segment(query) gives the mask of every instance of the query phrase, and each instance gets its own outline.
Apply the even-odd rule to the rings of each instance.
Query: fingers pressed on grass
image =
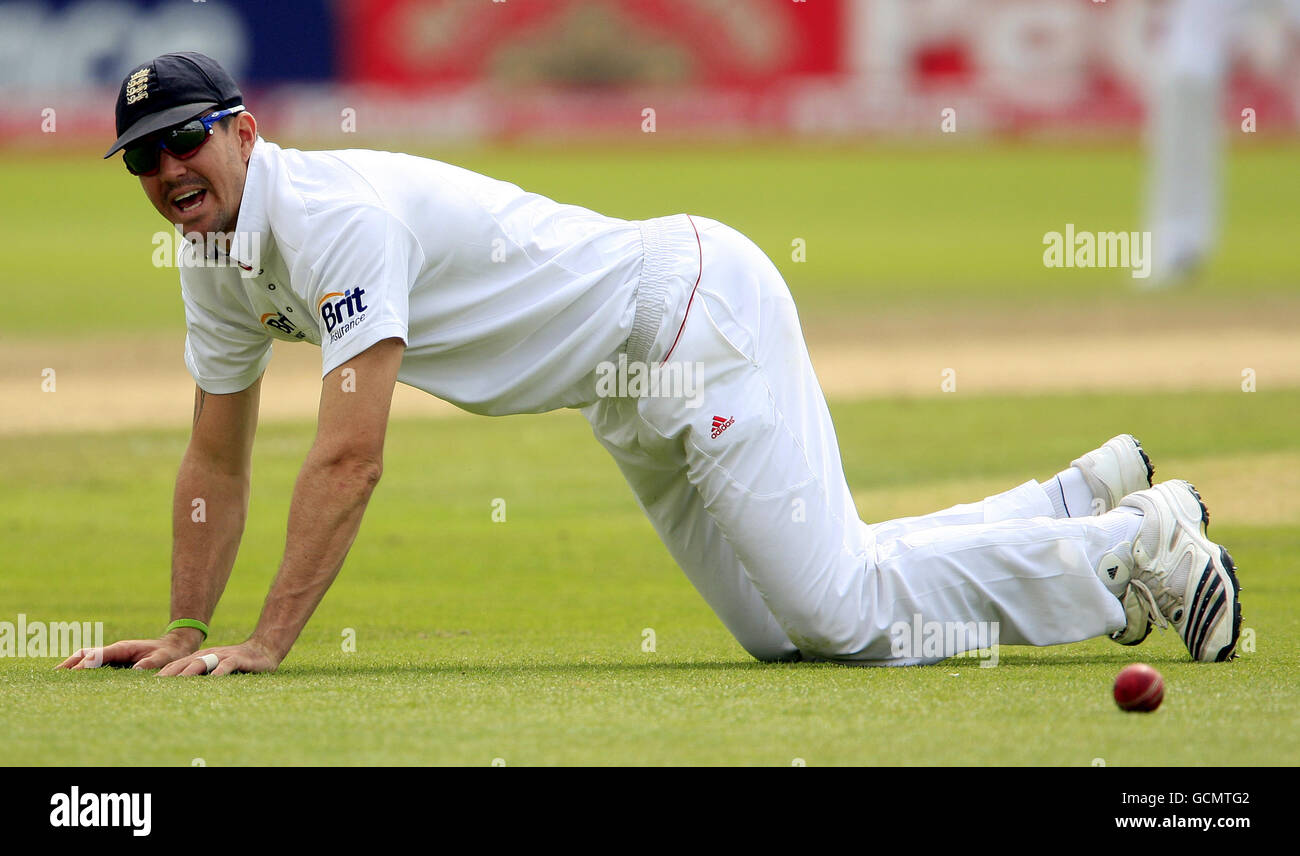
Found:
[[[196,676],[206,674],[207,671],[206,664],[198,660],[192,660],[181,672],[181,676]]]

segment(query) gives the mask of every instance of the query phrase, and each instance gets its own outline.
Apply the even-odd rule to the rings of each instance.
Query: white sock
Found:
[[[1096,521],[1107,534],[1107,547],[1097,566],[1097,574],[1114,596],[1122,598],[1127,589],[1129,574],[1118,575],[1114,573],[1116,566],[1126,565],[1132,570],[1133,561],[1132,546],[1140,531],[1143,520],[1143,514],[1135,508],[1122,507],[1096,517]]]
[[[1057,518],[1094,516],[1093,502],[1095,498],[1081,472],[1072,465],[1047,482],[1040,483],[1050,500]]]
[[[1106,531],[1111,543],[1109,552],[1119,552],[1122,548],[1129,553],[1131,559],[1131,545],[1136,540],[1144,518],[1142,512],[1135,508],[1124,506],[1115,509],[1098,517],[1098,521]]]

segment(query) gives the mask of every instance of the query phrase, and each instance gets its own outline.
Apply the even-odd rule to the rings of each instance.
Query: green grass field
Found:
[[[1056,470],[1119,430],[1138,434],[1162,477],[1196,481],[1214,514],[1211,534],[1228,545],[1241,568],[1247,651],[1233,664],[1194,665],[1173,633],[1157,633],[1136,650],[1099,640],[1048,649],[1003,647],[996,669],[965,658],[916,669],[861,669],[819,664],[763,665],[748,659],[674,565],[580,415],[568,412],[532,417],[396,420],[388,438],[384,476],[340,577],[277,674],[172,681],[128,670],[54,671],[55,660],[0,657],[0,764],[81,765],[471,764],[544,765],[579,764],[846,764],[1259,765],[1300,763],[1300,706],[1293,670],[1300,653],[1300,520],[1293,518],[1300,468],[1300,389],[1262,387],[1252,395],[1241,391],[972,396],[831,401],[848,476],[866,520],[925,512],[928,495],[968,500]],[[1126,306],[1137,299],[1114,271],[1044,273],[1040,235],[1069,221],[1096,229],[1136,228],[1141,161],[1135,148],[1004,147],[920,150],[771,147],[742,152],[495,150],[446,158],[615,215],[637,217],[686,210],[726,220],[752,235],[784,268],[814,337],[821,324],[872,323],[875,308],[940,320],[965,312],[976,327],[1028,306]],[[0,436],[0,621],[102,621],[108,639],[155,636],[167,620],[171,488],[187,432],[161,430]],[[11,238],[0,258],[13,280],[40,285],[6,293],[21,336],[183,335],[175,272],[148,267],[149,237],[161,224],[120,166],[27,154],[0,164],[0,225]],[[1228,172],[1225,244],[1196,291],[1141,303],[1202,317],[1259,304],[1261,325],[1299,307],[1297,148],[1271,144],[1237,151]],[[280,557],[292,481],[312,438],[312,424],[268,424],[259,431],[250,522],[210,643],[237,643],[251,630]],[[1167,700],[1155,715],[1121,714],[1109,697],[1114,673],[1136,659],[1164,672]],[[793,237],[808,239],[808,263],[788,261]],[[70,212],[60,199],[74,190],[95,203]],[[493,499],[506,500],[507,522],[491,521]],[[654,629],[656,651],[642,651],[644,629]],[[342,651],[346,632],[355,633],[356,652]]]
[[[475,169],[558,199],[629,219],[685,212],[722,219],[756,240],[782,269],[805,315],[837,317],[893,307],[908,309],[964,305],[979,310],[996,309],[998,301],[1072,304],[1130,300],[1131,279],[1107,270],[1070,270],[1044,276],[1042,235],[1072,222],[1081,230],[1141,230],[1140,197],[1145,179],[1142,155],[1133,146],[1057,147],[856,148],[764,145],[751,148],[594,148],[454,150],[403,149]],[[30,285],[6,294],[14,336],[164,329],[183,323],[174,270],[151,267],[154,234],[167,227],[120,164],[87,151],[84,156],[17,154],[0,163],[0,228],[9,240],[0,251],[9,281]],[[1295,169],[1296,146],[1267,143],[1239,148],[1225,166],[1224,241],[1193,299],[1216,306],[1248,296],[1294,293],[1300,269],[1292,247],[1300,225],[1300,170]],[[806,262],[791,262],[792,240],[806,240]]]
[[[905,671],[754,663],[732,640],[671,562],[579,415],[398,423],[391,432],[385,477],[344,571],[279,674],[171,681],[128,671],[52,672],[49,660],[0,660],[0,715],[8,730],[1,759],[7,763],[184,764],[199,756],[209,764],[466,764],[681,763],[814,764],[1091,764],[1293,764],[1300,755],[1293,668],[1300,651],[1300,599],[1293,571],[1300,527],[1216,520],[1211,531],[1230,545],[1243,570],[1245,625],[1254,631],[1257,650],[1228,665],[1193,664],[1173,634],[1157,634],[1133,651],[1102,640],[1050,649],[1005,647],[996,669],[961,660]],[[181,432],[10,440],[0,512],[10,543],[5,601],[27,611],[29,619],[103,619],[109,637],[151,635],[166,619],[169,483],[186,437]],[[850,483],[862,487],[899,485],[907,469],[923,470],[925,482],[960,486],[977,474],[1014,484],[1028,475],[1045,476],[1110,428],[1107,413],[1129,411],[1164,475],[1194,475],[1216,456],[1300,451],[1288,418],[1300,404],[1300,392],[1256,397],[1244,414],[1236,396],[1086,397],[844,404],[836,407]],[[251,630],[282,545],[289,487],[312,432],[304,425],[271,427],[260,436],[251,520],[229,590],[216,617],[215,644],[238,641]],[[1136,658],[1156,664],[1168,682],[1166,705],[1152,717],[1122,714],[1109,699],[1109,683],[1120,666]],[[1048,443],[1009,442],[1003,427],[1007,412],[1051,435]],[[932,442],[954,407],[960,410],[961,445]],[[507,522],[491,522],[491,501],[507,500]],[[341,652],[344,628],[356,630],[356,653]],[[644,628],[656,631],[656,653],[641,651]],[[880,517],[919,509],[877,506]],[[1195,739],[1209,728],[1221,736],[1210,742]],[[965,449],[985,455],[975,467]]]

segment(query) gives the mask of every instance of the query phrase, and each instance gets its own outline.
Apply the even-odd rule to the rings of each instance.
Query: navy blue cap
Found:
[[[103,157],[107,158],[132,143],[172,126],[203,115],[212,110],[237,106],[243,102],[243,96],[232,78],[215,60],[195,51],[165,54],[135,68],[123,81],[115,107],[117,140]]]

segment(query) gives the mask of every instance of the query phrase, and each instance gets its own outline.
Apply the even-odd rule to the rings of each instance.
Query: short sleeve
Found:
[[[307,293],[315,308],[320,325],[323,376],[380,341],[395,337],[407,342],[409,292],[423,263],[423,252],[408,226],[381,208],[364,207],[331,217],[336,221],[313,224],[313,236],[321,236],[323,245],[318,251],[309,248],[299,257],[310,260]]]
[[[189,296],[185,297],[187,333],[185,348],[185,362],[197,385],[208,393],[219,394],[238,392],[250,387],[264,371],[271,357],[271,337],[264,332],[246,327],[219,315]]]

